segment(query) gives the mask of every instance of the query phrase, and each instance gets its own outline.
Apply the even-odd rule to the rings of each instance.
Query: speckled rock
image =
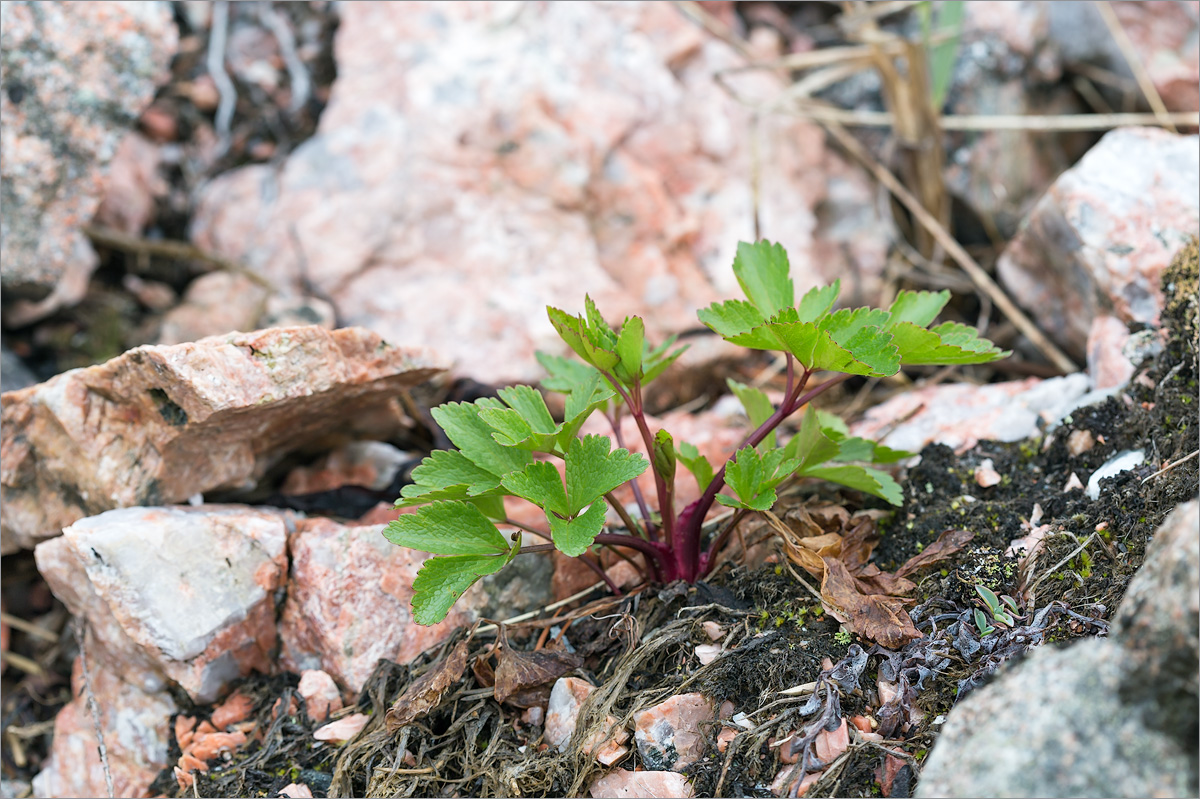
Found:
[[[1200,227],[1200,137],[1177,135],[1157,129],[1129,128],[1110,131],[1071,169],[1060,176],[1037,204],[999,259],[996,271],[1016,301],[1028,309],[1046,333],[1076,353],[1084,352],[1091,322],[1109,307],[1121,321],[1158,324],[1163,302],[1159,281],[1174,254]]]
[[[168,763],[170,738],[169,717],[179,709],[166,691],[147,692],[121,679],[123,671],[88,661],[90,688],[98,707],[114,797],[148,797],[151,783]],[[72,672],[72,700],[56,715],[52,748],[42,770],[33,780],[33,795],[55,799],[62,797],[101,797],[109,795],[98,747],[96,733],[80,662],[77,657]]]
[[[3,209],[0,244],[5,252],[0,277],[4,298],[4,325],[25,325],[81,298],[98,258],[79,229],[95,214],[102,192],[102,173],[143,106],[151,100],[156,81],[164,79],[179,36],[167,2],[5,2],[0,13],[0,80],[4,84],[0,107],[4,119],[0,147],[5,154],[0,171],[0,193]]]
[[[616,770],[595,780],[589,788],[590,795],[596,799],[619,797],[631,799],[658,799],[666,797],[678,797],[686,799],[696,796],[694,790],[687,777],[680,773],[667,771],[637,771]]]
[[[346,527],[326,518],[301,520],[289,541],[292,565],[279,631],[282,647],[279,663],[288,670],[323,669],[351,695],[358,694],[380,657],[404,664],[446,639],[458,626],[475,621],[477,609],[487,601],[481,586],[474,586],[455,604],[444,621],[432,626],[416,625],[411,616],[412,581],[429,554],[391,544],[381,535],[385,525]]]
[[[229,681],[256,671],[269,672],[275,639],[275,591],[282,586],[287,570],[286,540],[291,514],[234,506],[121,508],[76,522],[63,531],[63,536],[41,543],[35,551],[38,568],[57,597],[75,614],[86,617],[95,639],[89,656],[122,674],[122,678],[148,692],[161,690],[171,681],[185,689],[196,702],[211,702],[219,698]]]
[[[700,726],[717,718],[717,707],[710,698],[698,693],[689,693],[675,696],[659,704],[634,714],[635,731],[634,736],[638,751],[649,769],[656,770],[668,770],[684,767],[698,761],[705,754],[709,734]]]
[[[1180,740],[1195,743],[1200,712],[1200,560],[1200,504],[1194,501],[1180,506],[1167,518],[1147,549],[1145,563],[1130,583],[1114,620],[1110,640],[1121,645],[1126,653],[1124,659],[1130,677],[1124,681],[1121,694],[1124,702],[1142,708],[1147,722],[1160,730],[1178,733]]]
[[[281,169],[256,165],[221,175],[200,196],[191,236],[201,246],[248,265],[282,287],[297,285],[304,261],[312,284],[332,298],[342,319],[376,329],[391,339],[439,347],[462,374],[487,383],[540,377],[534,349],[566,351],[545,316],[547,303],[578,311],[587,291],[610,316],[644,313],[651,337],[698,326],[694,310],[737,290],[730,266],[738,239],[753,237],[755,200],[762,234],[787,246],[799,290],[849,274],[845,300],[862,304],[878,293],[887,246],[886,226],[878,217],[871,183],[826,145],[819,126],[784,115],[753,115],[714,80],[714,73],[744,63],[740,55],[668,4],[649,2],[584,2],[516,5],[418,2],[351,4],[342,7],[335,48],[339,73],[316,135],[293,152]],[[784,86],[761,70],[724,76],[740,96],[757,101],[775,97]],[[710,12],[733,21],[733,3],[707,3]],[[762,168],[754,197],[754,149]]]
[[[216,337],[189,344],[139,347],[101,365],[66,372],[42,384],[2,395],[0,490],[5,512],[0,520],[0,552],[29,548],[80,518],[118,507],[180,502],[202,491],[251,486],[284,454],[331,433],[389,435],[404,418],[395,398],[398,390],[422,382],[440,371],[440,362],[429,352],[391,346],[373,333],[357,328],[330,331],[313,326]]]

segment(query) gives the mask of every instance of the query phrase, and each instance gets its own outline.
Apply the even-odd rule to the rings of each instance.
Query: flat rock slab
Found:
[[[179,345],[138,347],[102,365],[69,371],[39,385],[3,395],[0,482],[4,513],[0,526],[0,551],[7,553],[32,546],[78,520],[113,508],[181,502],[198,493],[219,489],[251,486],[286,453],[328,433],[387,435],[400,417],[395,394],[442,371],[442,363],[428,351],[393,346],[361,327],[332,331],[310,326],[230,334]]]
[[[488,599],[482,586],[474,586],[455,604],[444,621],[432,626],[420,626],[411,619],[412,582],[430,554],[394,545],[382,537],[385,525],[345,526],[326,518],[300,520],[289,542],[292,563],[285,605],[280,622],[281,668],[297,672],[309,669],[323,669],[353,696],[359,692],[381,657],[405,664],[446,639],[457,627],[475,621],[476,610],[484,606]]]
[[[287,533],[294,521],[291,513],[234,506],[119,508],[68,526],[60,537],[41,543],[35,551],[38,568],[57,597],[76,615],[85,617],[92,634],[88,643],[94,660],[120,672],[123,679],[147,691],[161,691],[170,681],[179,684],[198,702],[216,701],[229,681],[256,671],[269,672],[276,638],[274,594],[287,576]]]

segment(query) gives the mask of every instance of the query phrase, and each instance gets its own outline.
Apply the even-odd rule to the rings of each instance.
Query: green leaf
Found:
[[[733,268],[736,277],[745,295],[765,317],[770,317],[781,309],[793,306],[795,302],[793,282],[789,276],[789,260],[783,246],[763,240],[755,243],[739,242]]]
[[[645,336],[644,321],[639,317],[634,316],[626,320],[622,327],[615,346],[616,353],[620,359],[617,376],[625,381],[630,382],[642,378],[642,360],[644,352]]]
[[[520,413],[510,408],[485,408],[480,413],[480,418],[493,429],[493,439],[498,443],[506,447],[517,447],[531,450],[537,448],[531,445],[523,446],[529,443],[533,433],[529,425]]]
[[[766,317],[751,303],[741,300],[731,300],[721,303],[715,303],[708,307],[697,312],[698,320],[723,337],[729,337],[746,333],[760,326],[766,321]]]
[[[690,345],[684,345],[677,349],[668,356],[664,357],[653,356],[644,360],[645,373],[642,379],[644,384],[648,384],[673,364],[684,352],[688,350]]]
[[[432,625],[444,620],[453,604],[481,577],[494,573],[504,566],[510,559],[500,556],[477,556],[435,557],[425,562],[413,582],[412,612],[414,620],[421,625]]]
[[[560,516],[566,516],[571,514],[561,476],[554,464],[544,461],[535,461],[525,467],[523,471],[510,473],[504,477],[503,484],[512,493]]]
[[[871,376],[889,376],[899,371],[899,352],[892,342],[892,335],[880,326],[886,319],[887,312],[877,309],[862,308],[854,310],[841,310],[828,315],[815,324],[807,322],[773,322],[763,325],[805,368]],[[730,340],[740,344],[737,338]]]
[[[591,339],[596,347],[607,350],[613,350],[616,345],[617,335],[600,313],[590,295],[585,295],[585,303],[587,327]]]
[[[597,370],[589,364],[564,357],[554,355],[541,351],[536,351],[535,356],[539,363],[548,373],[548,377],[541,381],[542,386],[549,390],[567,394],[572,393],[593,375],[599,377]]]
[[[814,467],[836,456],[840,450],[839,445],[827,436],[822,429],[817,411],[809,405],[801,422],[799,430],[783,448],[786,457],[797,459],[799,463],[798,469],[802,471],[807,468]]]
[[[840,292],[840,279],[828,286],[815,287],[807,292],[801,300],[797,310],[798,314],[797,321],[808,322],[814,322],[830,311]]]
[[[901,488],[889,474],[869,467],[854,465],[803,467],[797,472],[804,476],[823,479],[880,497],[894,505],[901,506],[903,498]]]
[[[492,427],[480,417],[480,412],[489,408],[504,408],[499,400],[484,398],[472,403],[447,403],[431,410],[433,417],[464,456],[477,466],[497,476],[521,469],[533,459],[528,451],[503,446],[494,439]]]
[[[663,428],[656,433],[653,444],[653,450],[654,456],[653,461],[656,471],[668,485],[673,485],[676,469],[676,452],[672,436]]]
[[[509,543],[492,522],[474,505],[459,501],[439,501],[421,508],[414,513],[401,515],[384,529],[384,536],[393,544],[432,553],[446,555],[478,555],[502,553],[509,551]]]
[[[695,478],[701,492],[705,491],[714,477],[714,471],[710,462],[703,456],[699,452],[695,446],[687,442],[680,442],[678,446],[677,457]]]
[[[485,516],[494,521],[502,522],[508,517],[504,504],[504,496],[507,492],[498,491],[489,494],[473,497],[469,497],[466,501],[479,509]]]
[[[561,310],[548,306],[547,311],[550,321],[563,339],[583,360],[601,370],[609,371],[619,362],[618,356],[607,347],[615,346],[615,336],[606,324],[604,330],[598,330],[591,326],[581,317],[572,316]],[[589,313],[594,313],[598,317],[594,304],[587,298]],[[611,344],[607,341],[611,335]]]
[[[890,317],[888,328],[904,322],[913,324],[921,328],[927,328],[950,299],[950,292],[946,290],[935,292],[901,290],[889,308]]]
[[[500,477],[476,465],[460,452],[455,450],[435,450],[422,460],[421,464],[413,470],[412,476],[415,486],[423,488],[447,488],[451,486],[465,485],[469,487],[468,494],[473,495],[481,494],[498,486],[500,482]],[[402,488],[402,496],[411,496],[404,493]],[[413,487],[405,485],[405,489]]]
[[[556,548],[569,556],[576,557],[583,554],[593,542],[595,537],[601,530],[605,522],[606,508],[604,501],[596,499],[585,512],[573,519],[568,520],[560,518],[551,514],[547,514],[547,519],[551,527],[552,540]]]
[[[504,402],[524,419],[532,432],[543,435],[555,434],[557,427],[541,393],[531,386],[523,385],[517,385],[499,389],[497,393]]]
[[[566,481],[570,515],[575,514],[593,503],[607,492],[643,473],[649,465],[644,457],[621,448],[610,452],[611,442],[606,436],[590,435],[572,440],[566,456]]]
[[[969,364],[990,362],[1007,356],[1009,352],[1004,352],[987,340],[978,338],[976,329],[955,323],[946,323],[931,330],[926,330],[910,323],[900,323],[892,329],[894,340],[899,350],[902,363],[912,365]]]
[[[738,452],[733,461],[726,465],[725,481],[737,494],[739,499],[735,500],[725,495],[717,495],[723,505],[762,511],[771,509],[777,498],[774,488],[792,473],[799,464],[799,460],[787,458],[784,449],[775,449],[761,455],[754,447],[746,447]]]
[[[727,385],[740,401],[752,426],[756,428],[763,424],[776,410],[767,395],[761,390],[736,381],[731,378],[727,378]],[[776,445],[776,435],[773,430],[759,446],[760,451],[774,449]]]

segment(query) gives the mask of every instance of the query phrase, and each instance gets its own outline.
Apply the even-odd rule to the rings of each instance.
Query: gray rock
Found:
[[[1119,662],[1123,652],[1112,641],[1090,640],[1059,650],[1040,650],[955,706],[922,772],[916,793],[917,797],[1128,797],[1196,795],[1194,750],[1184,751],[1174,740],[1149,728],[1137,714],[1131,714],[1118,695],[1125,673]]]
[[[6,348],[2,348],[0,352],[0,393],[18,390],[38,382],[36,377],[24,364],[18,356]]]
[[[1196,501],[1177,508],[1160,529],[1115,616],[1111,638],[1079,642],[1062,649],[1040,649],[956,705],[921,774],[916,796],[1131,796],[1195,796],[1200,785],[1197,739],[1200,604],[1200,545]]]
[[[1200,665],[1200,505],[1194,501],[1177,508],[1156,534],[1147,551],[1146,562],[1131,582],[1114,620],[1110,639],[1124,647],[1128,676],[1122,684],[1121,697],[1128,704],[1143,707],[1146,722],[1165,733],[1177,735],[1181,743],[1195,751],[1200,713],[1198,677]]]
[[[102,3],[10,2],[0,10],[0,78],[4,86],[0,106],[4,121],[0,197],[3,208],[0,242],[4,252],[0,278],[6,304],[3,323],[8,326],[24,325],[81,299],[97,257],[79,229],[95,213],[102,194],[101,173],[113,157],[122,136],[131,128],[143,106],[152,98],[156,80],[165,76],[178,36],[168,3],[116,2]]]

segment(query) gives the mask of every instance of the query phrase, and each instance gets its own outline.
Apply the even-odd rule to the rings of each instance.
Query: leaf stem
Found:
[[[726,526],[710,545],[708,549],[702,557],[701,564],[701,574],[706,573],[715,561],[716,556],[727,541],[730,535],[747,513],[747,509],[741,508],[735,514]]]
[[[539,544],[523,546],[518,550],[517,554],[520,555],[554,551],[556,548],[553,543],[546,543],[544,544]]]
[[[608,492],[603,496],[621,519],[623,523],[630,532],[642,539],[646,538],[645,534],[635,522],[621,503],[617,499],[612,492]]]
[[[598,575],[606,584],[613,594],[618,596],[622,595],[621,590],[607,574],[600,564],[584,553],[579,558],[584,564]]]
[[[642,491],[635,477],[629,481],[646,529],[643,536],[651,540],[658,540],[658,531],[654,524]],[[615,439],[619,447],[628,449],[625,445],[620,427],[619,408],[609,420],[613,430]],[[638,531],[636,526],[630,527],[632,520],[626,515],[621,516],[631,531]],[[625,509],[621,508],[617,512],[621,515]]]

